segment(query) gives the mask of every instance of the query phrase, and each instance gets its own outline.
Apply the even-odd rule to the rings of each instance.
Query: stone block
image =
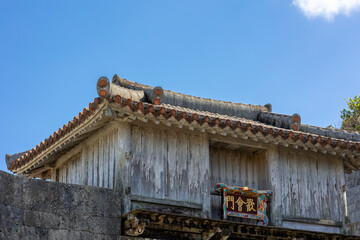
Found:
[[[47,239],[48,234],[48,230],[44,228],[39,228],[27,227],[23,225],[16,225],[18,226],[13,226],[6,229],[5,230],[2,235],[1,239],[22,240],[40,240]]]
[[[45,212],[35,211],[29,210],[25,210],[24,213],[24,217],[23,217],[25,225],[31,227],[41,227],[53,229],[58,229],[67,228],[71,227],[71,222],[68,217],[69,216],[59,216],[58,214]]]
[[[74,218],[73,225],[72,224],[73,230],[91,232],[99,234],[120,234],[121,227],[121,223],[119,218],[109,218],[93,216],[89,216],[80,218],[78,217]]]
[[[71,210],[72,202],[73,200],[70,196],[70,199],[64,199],[64,196],[72,195],[70,188],[65,186],[62,184],[56,184],[39,180],[31,180],[35,182],[27,182],[23,184],[23,196],[28,196],[23,199],[23,204],[26,209],[30,209],[36,211],[41,211],[55,213],[62,212],[65,214]]]
[[[119,190],[77,185],[50,182],[39,180],[30,179],[13,175],[0,171],[0,239],[76,239],[117,239],[120,233],[121,223],[121,194]]]
[[[117,239],[117,235],[102,234],[98,234],[90,232],[81,231],[67,230],[61,229],[63,230],[54,230],[50,229],[49,232],[48,239],[54,240],[73,239],[85,240],[89,239],[89,240],[93,239],[110,240],[115,240]]]
[[[6,206],[5,205],[0,203],[0,227],[4,227],[2,228],[5,229],[9,228],[23,225],[23,210],[16,207]]]
[[[15,177],[10,174],[0,171],[0,195],[0,203],[2,203],[8,205],[12,204],[14,201],[14,194],[15,190],[14,187],[14,183]]]
[[[39,240],[46,239],[48,235],[48,230],[43,228],[39,229],[32,227],[23,226],[23,227],[19,229],[19,231],[17,235],[21,240]]]

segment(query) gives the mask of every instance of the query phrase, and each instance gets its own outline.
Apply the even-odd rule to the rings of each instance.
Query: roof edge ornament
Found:
[[[266,107],[268,110],[268,112],[272,112],[272,104],[270,103],[268,103],[263,106]]]
[[[151,89],[148,89],[144,90],[146,96],[150,103],[152,103],[156,105],[160,105],[163,101],[164,97],[164,90],[159,86],[156,87]]]
[[[301,119],[300,115],[296,113],[290,116],[289,115],[275,114],[277,113],[260,112],[258,116],[258,120],[261,122],[274,126],[281,128],[291,129],[295,131],[299,131],[301,126]]]
[[[11,155],[12,154],[7,154],[5,155],[5,159],[8,171],[9,170],[11,170],[11,166],[13,162],[14,161],[29,151],[25,151],[23,152],[18,153]]]
[[[118,95],[135,101],[146,101],[146,97],[144,91],[125,88],[110,82],[108,78],[104,76],[103,76],[98,79],[97,84],[97,92],[100,98],[104,99]]]
[[[119,86],[120,86],[131,89],[136,90],[140,90],[153,89],[153,87],[146,85],[141,84],[136,82],[133,82],[129,80],[121,78],[116,74],[113,76],[112,83],[113,83]]]

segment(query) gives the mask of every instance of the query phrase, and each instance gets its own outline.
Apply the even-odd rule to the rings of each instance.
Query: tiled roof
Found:
[[[299,132],[297,128],[292,127],[294,123],[300,126],[300,117],[296,119],[297,115],[290,116],[259,111],[262,113],[271,115],[263,118],[269,117],[276,120],[276,124],[269,120],[270,124],[251,119],[233,116],[179,106],[158,102],[160,104],[153,104],[140,93],[136,93],[137,89],[129,89],[121,87],[120,92],[127,97],[108,93],[101,95],[102,88],[98,86],[98,90],[100,97],[96,99],[76,117],[38,145],[13,161],[9,167],[10,170],[14,171],[25,166],[47,149],[56,143],[78,126],[79,126],[94,113],[100,103],[108,106],[112,109],[117,109],[129,115],[140,115],[146,118],[159,119],[168,123],[175,122],[188,124],[192,128],[196,127],[202,130],[206,128],[217,129],[223,133],[230,132],[241,135],[262,137],[266,142],[273,141],[275,144],[279,142],[290,143],[296,148],[301,147],[305,149],[312,147],[315,149],[321,149],[325,153],[337,154],[343,156],[351,156],[348,161],[345,161],[345,171],[358,170],[360,166],[360,142],[356,134],[348,134],[342,131],[336,131],[328,129],[318,128],[302,124]],[[290,121],[289,128],[273,126],[279,123],[281,126]],[[134,95],[137,100],[131,99]],[[99,78],[98,85],[101,83]],[[258,111],[258,107],[254,110]]]
[[[207,124],[212,127],[216,126],[222,129],[228,127],[233,130],[238,128],[244,132],[250,130],[253,134],[260,133],[265,136],[270,135],[274,137],[280,136],[284,139],[290,139],[295,142],[295,141],[299,140],[305,143],[308,142],[314,145],[318,143],[322,146],[328,145],[334,148],[339,147],[343,149],[358,151],[360,150],[360,143],[356,141],[351,141],[323,136],[289,129],[284,129],[261,123],[260,122],[242,118],[233,117],[225,115],[216,114],[204,111],[198,111],[191,109],[176,106],[172,106],[167,104],[155,105],[143,102],[133,101],[129,99],[119,96],[106,99],[111,103],[113,102],[122,107],[128,106],[133,112],[137,111],[141,111],[144,115],[151,114],[157,117],[161,116],[168,120],[171,116],[179,121],[183,119],[190,123],[196,122],[200,125]]]
[[[114,75],[112,83],[105,77],[100,78],[98,82],[98,92],[100,97],[105,98],[114,97],[117,95],[137,101],[152,103],[155,105],[167,105],[178,108],[185,107],[187,111],[204,112],[212,114],[217,114],[223,116],[227,115],[254,121],[280,128],[290,129],[307,133],[319,135],[331,138],[342,139],[352,141],[360,141],[360,133],[351,133],[344,131],[301,124],[301,118],[299,114],[288,115],[280,114],[271,112],[272,108],[271,104],[266,104],[265,106],[226,102],[222,101],[197,97],[174,92],[168,90],[164,90],[160,87],[152,87],[127,80]],[[132,97],[135,95],[141,95],[141,97]],[[104,94],[103,96],[100,92]]]
[[[89,107],[84,108],[82,112],[79,112],[79,115],[75,117],[61,128],[56,131],[46,139],[32,149],[28,151],[23,153],[22,155],[17,158],[13,160],[11,156],[6,156],[13,161],[8,165],[9,170],[13,171],[20,167],[24,166],[32,160],[51,146],[59,141],[63,137],[71,132],[75,128],[85,121],[88,117],[92,115],[98,107],[100,100],[99,98],[95,98],[93,102],[89,103]],[[12,156],[17,155],[16,153]]]

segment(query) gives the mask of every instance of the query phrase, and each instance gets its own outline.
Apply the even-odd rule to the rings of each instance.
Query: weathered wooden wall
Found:
[[[160,129],[124,123],[115,123],[110,126],[101,130],[60,158],[57,163],[59,167],[52,179],[62,182],[121,189],[124,194],[123,203],[124,211],[130,211],[135,205],[139,207],[139,202],[153,203],[158,204],[159,200],[167,200],[159,202],[166,205],[183,206],[196,209],[203,216],[208,216],[210,207],[209,190],[209,147],[207,135],[203,133],[183,132],[175,132],[170,129]]]
[[[218,147],[209,143],[208,135],[204,133],[180,129],[176,129],[147,124],[119,122],[115,121],[94,134],[64,155],[55,163],[58,169],[53,172],[52,180],[62,182],[120,189],[124,196],[122,200],[123,212],[127,212],[138,207],[144,207],[147,203],[149,207],[160,206],[174,206],[178,208],[192,208],[201,213],[204,217],[209,216],[220,219],[220,196],[210,196],[210,191],[214,188],[215,184],[221,182],[226,184],[273,191],[274,195],[271,201],[271,222],[275,225],[282,226],[285,218],[312,219],[323,219],[338,222],[344,222],[344,203],[342,186],[345,184],[342,160],[320,153],[309,152],[277,146],[271,146],[267,149],[258,150],[250,149],[229,149],[225,147]]]
[[[207,135],[202,133],[184,132],[175,132],[170,129],[159,129],[133,125],[132,131],[132,157],[130,170],[131,182],[131,195],[148,197],[150,198],[171,200],[184,203],[201,204],[203,213],[208,214],[209,210],[209,145]]]
[[[271,189],[275,192],[272,202],[272,220],[277,225],[282,225],[282,219],[319,219],[337,221],[341,222],[344,221],[344,203],[342,186],[345,185],[343,164],[342,160],[319,153],[315,153],[311,151],[307,152],[280,147],[272,147],[267,154],[269,164]]]
[[[121,180],[121,174],[120,167],[121,161],[126,153],[122,149],[127,145],[123,141],[124,138],[129,138],[130,126],[124,123],[120,123],[111,125],[95,134],[89,138],[58,160],[57,165],[61,165],[56,172],[56,176],[54,177],[58,182],[78,184],[86,185],[109,188],[120,188]]]
[[[360,236],[360,171],[355,172],[354,170],[351,174],[346,174],[345,177],[347,188],[347,193],[346,191],[347,199],[348,223],[348,225],[349,233],[355,235]]]
[[[211,186],[214,187],[216,183],[223,183],[234,186],[246,186],[250,188],[263,189],[268,187],[268,173],[267,164],[265,156],[265,151],[255,152],[257,153],[243,151],[239,150],[233,150],[222,148],[210,147],[210,158],[211,180]]]
[[[269,185],[268,178],[268,171],[267,167],[268,165],[266,160],[264,151],[260,151],[256,153],[238,150],[232,150],[223,148],[211,147],[210,150],[210,167],[211,171],[210,184],[212,189],[214,189],[216,183],[224,183],[233,186],[239,186],[243,187],[246,186],[250,188],[261,189],[267,189]],[[221,197],[216,195],[211,197],[211,217],[217,219],[221,219]]]

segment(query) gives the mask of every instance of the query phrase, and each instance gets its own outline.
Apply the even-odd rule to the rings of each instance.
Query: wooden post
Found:
[[[56,182],[57,174],[56,168],[52,168],[51,171],[51,181]]]
[[[203,142],[202,146],[203,146],[202,150],[206,152],[204,154],[206,157],[206,159],[201,159],[205,161],[205,165],[202,171],[205,171],[203,180],[202,184],[203,192],[202,203],[203,201],[202,212],[202,217],[207,218],[211,217],[210,216],[211,207],[210,188],[211,188],[210,183],[210,162],[209,143],[208,145],[209,141],[207,134],[203,134],[201,140],[202,138]]]
[[[279,172],[279,160],[278,147],[274,146],[273,146],[267,151],[266,155],[267,161],[269,168],[269,176],[270,188],[273,192],[274,193],[271,199],[270,206],[270,224],[276,226],[282,226],[282,190],[281,192],[282,185]]]
[[[115,149],[116,149],[115,156],[115,184],[114,189],[120,189],[122,193],[122,214],[126,213],[131,211],[130,190],[130,177],[129,170],[131,158],[131,139],[132,135],[131,126],[129,123],[121,122],[116,126],[117,132],[117,141]]]

